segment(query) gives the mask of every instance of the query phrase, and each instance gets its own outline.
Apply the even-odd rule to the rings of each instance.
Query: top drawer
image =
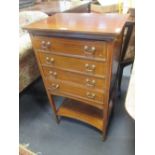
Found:
[[[44,37],[34,36],[33,38],[32,36],[33,46],[34,48],[46,51],[71,55],[76,55],[94,57],[98,58],[103,59],[105,60],[107,56],[107,49],[106,42],[102,41],[94,41],[78,39],[72,39],[48,37]]]

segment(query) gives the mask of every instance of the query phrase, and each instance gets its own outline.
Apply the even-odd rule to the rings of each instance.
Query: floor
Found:
[[[20,138],[19,140],[21,144],[25,144],[29,145],[29,148],[40,155],[135,155],[135,138],[134,131],[135,123],[133,119],[129,116],[124,107],[124,101],[129,80],[129,73],[125,72],[122,83],[122,95],[121,99],[118,99],[114,110],[114,114],[111,120],[108,133],[107,140],[104,142],[101,141],[101,136],[99,131],[92,127],[83,123],[70,119],[62,118],[59,125],[56,124],[53,113],[48,101],[43,84],[41,79],[38,80],[21,94],[20,95],[20,108],[19,112],[20,116],[19,132]],[[57,105],[61,104],[62,98],[56,96],[55,98]]]

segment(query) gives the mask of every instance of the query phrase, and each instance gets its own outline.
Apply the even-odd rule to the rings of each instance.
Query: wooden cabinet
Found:
[[[73,118],[82,121],[91,125],[102,131],[104,139],[106,132],[109,118],[113,103],[113,98],[115,91],[117,76],[122,40],[123,29],[127,16],[123,15],[110,14],[108,15],[81,13],[78,14],[74,13],[59,13],[52,16],[45,20],[34,23],[26,27],[30,34],[33,46],[38,63],[44,83],[50,103],[54,111],[57,121],[61,115],[62,116]],[[57,110],[52,97],[54,95],[63,96],[67,98]]]

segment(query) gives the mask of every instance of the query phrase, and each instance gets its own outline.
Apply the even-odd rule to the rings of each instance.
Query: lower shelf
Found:
[[[58,110],[57,113],[58,116],[63,116],[76,119],[91,125],[102,131],[103,129],[104,122],[103,121],[103,110],[101,110],[97,108],[91,106],[74,100],[69,99],[65,99],[63,103]]]

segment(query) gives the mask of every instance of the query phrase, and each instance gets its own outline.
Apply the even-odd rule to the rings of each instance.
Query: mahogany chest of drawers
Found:
[[[127,16],[123,15],[109,14],[104,15],[91,13],[58,13],[44,20],[32,24],[25,27],[29,32],[31,37],[32,43],[43,80],[49,100],[57,120],[58,122],[59,116],[70,117],[82,121],[91,125],[102,131],[103,138],[105,138],[109,118],[113,103],[113,95],[115,91],[120,54],[122,42],[122,35],[123,29]],[[54,95],[62,96],[67,98],[57,110],[52,97]]]

